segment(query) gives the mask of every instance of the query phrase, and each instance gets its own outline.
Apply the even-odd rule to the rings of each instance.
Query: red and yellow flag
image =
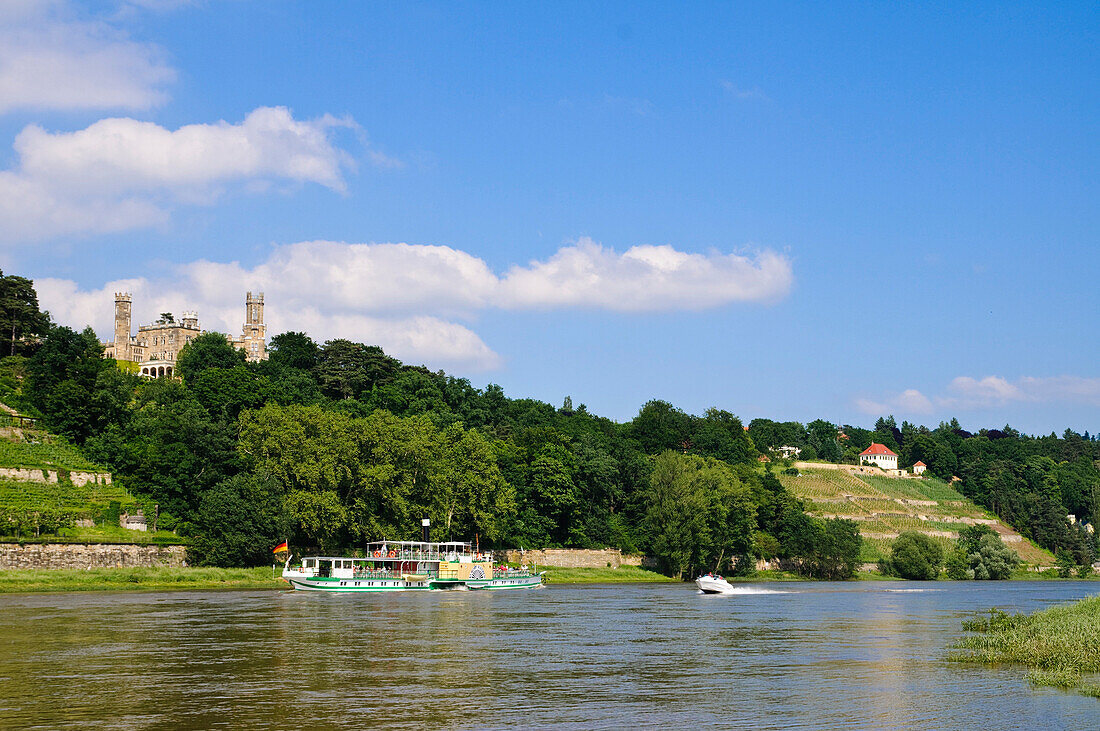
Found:
[[[288,542],[284,541],[273,549],[273,554],[276,554],[284,552],[288,552]]]

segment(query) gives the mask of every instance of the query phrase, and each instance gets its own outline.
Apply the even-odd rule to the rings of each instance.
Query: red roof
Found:
[[[871,455],[887,455],[898,456],[883,444],[873,443],[867,449],[860,453],[860,456]]]
[[[922,461],[918,461],[913,464],[914,467],[919,466],[928,466]]]

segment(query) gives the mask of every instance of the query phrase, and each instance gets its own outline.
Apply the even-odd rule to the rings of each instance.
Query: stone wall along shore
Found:
[[[643,564],[643,556],[624,555],[617,549],[592,550],[588,549],[540,549],[524,551],[515,550],[496,552],[496,559],[500,561],[558,568],[604,568],[608,567],[617,568],[624,565],[639,566]]]
[[[74,569],[148,567],[186,567],[186,546],[135,545],[127,544],[34,544],[0,543],[0,570],[31,569]]]

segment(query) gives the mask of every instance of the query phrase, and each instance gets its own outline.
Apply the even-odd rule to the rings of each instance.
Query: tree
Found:
[[[375,384],[386,382],[398,372],[400,362],[385,355],[381,348],[352,342],[343,338],[326,342],[320,353],[318,363],[315,370],[322,392],[327,396],[334,399],[360,398],[361,394],[368,393]]]
[[[892,544],[889,565],[892,571],[902,578],[914,580],[931,580],[937,578],[944,559],[944,551],[931,537],[916,531],[907,531],[900,534]]]
[[[647,506],[645,518],[649,547],[648,553],[656,558],[670,575],[681,577],[685,571],[705,568],[720,570],[737,556],[746,554],[751,550],[756,523],[755,509],[749,491],[728,466],[717,460],[679,454],[670,450],[655,458],[650,483],[643,497]]]
[[[318,345],[303,332],[286,332],[272,337],[269,346],[269,364],[276,367],[310,371],[316,367],[319,361],[320,349]]]
[[[273,389],[269,380],[240,364],[231,368],[212,367],[206,368],[191,376],[187,384],[190,391],[213,417],[235,422],[241,410],[258,408],[264,404]]]
[[[664,401],[652,400],[645,404],[631,423],[629,427],[630,434],[638,441],[645,453],[656,454],[669,449],[683,451],[689,446],[692,429],[691,418],[681,410]]]
[[[1018,555],[1006,546],[998,534],[986,528],[986,531],[973,531],[964,536],[968,529],[962,529],[956,549],[960,557],[965,557],[967,578],[981,580],[1001,580],[1010,578],[1012,571],[1021,563]],[[985,528],[985,526],[974,526],[971,528]],[[979,536],[975,544],[973,538]]]
[[[32,280],[16,275],[4,275],[0,270],[0,332],[6,341],[8,356],[32,351],[38,338],[47,334],[50,326],[49,316],[40,310],[37,296]]]
[[[55,327],[50,330],[40,347],[26,364],[26,384],[23,391],[32,404],[44,414],[48,427],[81,443],[91,434],[92,425],[96,423],[98,418],[94,410],[93,395],[100,372],[107,367],[114,367],[113,362],[102,359],[103,350],[94,332],[89,328],[80,333],[66,327]]]
[[[187,557],[193,564],[226,567],[266,565],[271,555],[271,548],[287,538],[290,526],[281,509],[282,502],[278,494],[278,487],[271,478],[262,474],[234,476],[217,484],[203,496],[194,521],[194,533]]]
[[[189,386],[204,371],[211,368],[231,369],[245,363],[246,355],[244,351],[234,348],[228,341],[225,335],[213,331],[200,335],[183,347],[179,354],[176,365],[176,372]]]
[[[812,543],[803,549],[802,562],[803,572],[817,578],[832,580],[842,580],[854,577],[860,564],[859,560],[862,542],[857,524],[851,520],[834,518],[822,520],[813,519]]]
[[[658,561],[667,574],[680,578],[691,566],[693,556],[699,543],[703,541],[707,523],[706,516],[707,500],[694,477],[698,466],[692,458],[667,450],[655,459],[650,484],[645,494],[646,509],[645,522],[649,546],[648,553]]]
[[[88,440],[86,447],[90,457],[111,466],[124,477],[128,486],[157,502],[162,509],[185,520],[191,520],[207,490],[238,471],[239,465],[234,449],[235,441],[234,430],[230,425],[214,421],[183,385],[171,379],[144,380],[135,400],[135,409],[124,425],[114,424]]]
[[[693,437],[694,449],[700,454],[717,458],[732,464],[751,464],[757,453],[755,446],[738,418],[728,411],[711,408],[706,411],[704,418],[697,421]]]

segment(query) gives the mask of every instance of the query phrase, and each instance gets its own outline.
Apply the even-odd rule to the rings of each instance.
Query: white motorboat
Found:
[[[733,593],[735,588],[719,575],[708,573],[697,578],[696,583],[701,592],[711,594]]]

